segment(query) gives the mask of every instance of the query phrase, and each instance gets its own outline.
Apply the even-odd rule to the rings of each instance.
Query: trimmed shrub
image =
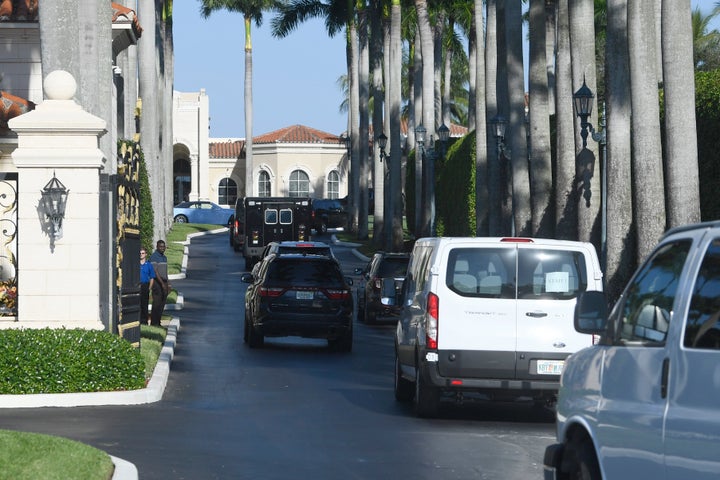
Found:
[[[0,330],[0,394],[26,394],[111,391],[140,389],[145,387],[145,363],[138,349],[120,337],[104,331],[76,329],[45,329]]]

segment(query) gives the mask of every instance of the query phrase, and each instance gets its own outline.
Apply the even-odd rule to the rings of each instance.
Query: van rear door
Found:
[[[517,353],[517,379],[553,380],[559,379],[566,357],[577,350],[592,345],[592,336],[578,333],[574,329],[573,318],[577,295],[588,288],[588,284],[595,278],[592,252],[586,248],[532,243],[518,243],[518,272]]]
[[[449,377],[510,379],[514,377],[515,367],[515,353],[517,332],[515,290],[516,250],[514,245],[482,245],[476,241],[464,243],[449,243],[442,253],[447,261],[438,263],[446,270],[438,272],[437,291],[440,298],[438,328],[439,371],[441,375]]]

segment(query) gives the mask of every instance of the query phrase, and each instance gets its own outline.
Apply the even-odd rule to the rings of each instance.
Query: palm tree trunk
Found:
[[[545,10],[546,14],[545,18],[546,38],[547,80],[548,86],[548,101],[549,115],[555,115],[555,65],[551,60],[555,58],[556,53],[557,11],[557,4],[556,0],[546,0]]]
[[[579,120],[576,120],[576,151],[580,150],[576,160],[576,187],[581,191],[577,198],[578,218],[578,240],[592,242],[599,252],[600,246],[600,208],[601,204],[599,156],[598,147],[594,141],[588,141],[585,147],[581,143]],[[572,0],[568,3],[572,62],[572,77],[575,91],[581,87],[584,81],[593,92],[597,92],[595,52],[594,11],[593,0]],[[593,125],[597,125],[597,100],[595,97],[589,121]]]
[[[372,134],[373,138],[373,182],[374,195],[373,216],[373,245],[379,249],[383,244],[385,221],[385,199],[387,192],[385,184],[384,163],[380,163],[380,152],[375,140],[380,134],[385,132],[384,123],[385,94],[383,85],[386,79],[383,74],[383,65],[386,59],[384,55],[385,31],[385,20],[382,13],[382,5],[380,0],[371,0],[370,37],[370,69],[372,73],[372,88],[371,93],[373,100],[372,123],[373,130]]]
[[[253,177],[253,170],[254,166],[253,157],[253,108],[252,85],[253,81],[252,74],[252,69],[253,65],[252,58],[252,33],[251,35],[252,19],[248,15],[244,16],[245,38],[245,65],[244,88],[244,109],[246,157],[245,168],[245,196],[253,196],[255,191]]]
[[[435,74],[434,67],[435,63],[433,31],[430,24],[426,0],[415,0],[415,5],[417,12],[418,29],[420,33],[422,64],[422,123],[427,132],[428,137],[425,141],[425,151],[429,145],[429,135],[435,131]],[[432,161],[429,155],[422,153],[422,165],[423,187],[421,195],[422,203],[422,213],[419,231],[425,236],[431,235],[431,206],[429,201],[430,191],[434,182]]]
[[[351,185],[353,186],[350,205],[350,220],[349,229],[353,233],[358,235],[360,196],[363,194],[359,191],[361,167],[360,161],[359,114],[359,79],[358,66],[359,50],[356,26],[354,22],[350,22],[348,26],[348,63],[350,83],[350,110],[349,117],[351,144]]]
[[[647,41],[655,38],[655,22],[653,14],[654,0],[628,0],[628,25],[629,39],[632,118],[633,174],[633,183],[636,231],[638,240],[638,262],[642,262],[651,251],[666,227],[663,171],[660,132],[658,96],[656,69],[657,65],[654,41]]]
[[[486,115],[485,64],[485,36],[483,30],[483,0],[475,0],[473,10],[473,29],[471,29],[471,67],[471,76],[476,78],[474,92],[471,96],[473,102],[468,105],[469,118],[472,111],[475,122],[475,196],[476,236],[487,236],[489,232],[488,178],[488,163],[489,159]]]
[[[360,169],[358,238],[365,241],[368,237],[368,204],[369,198],[368,193],[369,127],[369,56],[367,11],[363,2],[358,2],[358,46],[359,50],[358,73],[359,86],[358,93],[359,105],[359,163]]]
[[[572,79],[568,4],[569,0],[558,0],[557,19],[556,88],[555,92],[556,106],[556,150],[557,154],[555,178],[555,233],[557,239],[574,240],[578,239],[577,228],[577,207],[576,192],[574,187],[575,169],[575,144]]]
[[[485,55],[484,49],[479,51],[482,53],[478,53],[477,33],[478,29],[476,25],[476,15],[474,12],[471,22],[470,29],[468,33],[468,62],[469,76],[468,87],[469,91],[468,100],[468,131],[476,130],[476,110],[474,107],[476,103],[477,77],[477,58],[479,54]],[[483,24],[481,24],[479,30],[483,33]],[[477,10],[477,4],[473,7]],[[482,18],[482,10],[479,17]],[[485,44],[483,35],[483,45]],[[482,7],[482,1],[480,6]]]
[[[402,51],[402,38],[401,7],[400,0],[393,0],[391,6],[390,65],[390,77],[389,81],[390,93],[389,97],[390,123],[390,142],[391,148],[388,168],[390,169],[389,222],[387,226],[391,233],[390,251],[402,251],[403,232],[402,225],[402,158],[401,135],[402,69],[403,56]]]
[[[488,236],[499,236],[505,234],[504,221],[505,217],[503,207],[505,203],[503,194],[504,190],[501,186],[501,170],[500,165],[501,159],[498,154],[497,141],[494,136],[490,121],[493,116],[503,113],[499,104],[499,61],[505,57],[500,55],[500,50],[498,41],[499,37],[504,38],[504,33],[500,34],[497,0],[486,0],[486,39],[485,52],[481,52],[485,60],[485,119],[487,127],[485,133],[486,137],[488,165],[487,179],[483,183],[488,193]],[[479,133],[483,134],[482,130],[478,129]]]
[[[627,160],[631,158],[631,108],[627,97],[630,90],[627,26],[627,0],[608,0],[606,59],[606,99],[608,124],[613,126],[607,130],[607,228],[605,252],[601,252],[601,260],[604,255],[603,269],[606,276],[606,292],[610,303],[614,303],[636,267],[635,246],[635,239],[633,234],[631,162]]]
[[[530,203],[530,192],[526,135],[525,118],[525,97],[523,59],[522,14],[520,2],[510,0],[505,3],[505,10],[507,54],[507,80],[510,105],[508,126],[509,130],[509,142],[511,150],[512,164],[512,177],[514,220],[516,234],[522,236],[530,236],[532,232],[532,213]]]
[[[662,35],[664,71],[665,107],[665,121],[668,227],[700,221],[698,164],[697,157],[697,140],[695,114],[695,99],[693,57],[693,39],[690,6],[690,0],[663,0],[662,5],[663,13]]]
[[[545,26],[546,21],[545,8],[545,0],[530,0],[529,18],[530,43],[529,98],[530,154],[532,209],[532,231],[534,236],[551,238],[554,234],[554,217],[551,205],[552,181],[552,167],[550,145],[550,127],[548,103],[548,92]]]

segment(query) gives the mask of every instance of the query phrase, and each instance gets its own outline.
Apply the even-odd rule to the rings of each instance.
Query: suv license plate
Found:
[[[560,375],[562,372],[564,364],[564,361],[560,360],[556,361],[552,360],[539,360],[537,363],[537,374],[546,375]]]
[[[296,299],[301,300],[312,300],[314,297],[314,292],[310,291],[297,291],[296,294]]]

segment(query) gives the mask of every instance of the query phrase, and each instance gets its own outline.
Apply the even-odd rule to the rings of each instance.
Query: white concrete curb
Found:
[[[127,461],[114,456],[110,455],[112,461],[115,467],[114,474],[113,472],[112,480],[134,480],[139,478],[138,470],[135,465]]]

